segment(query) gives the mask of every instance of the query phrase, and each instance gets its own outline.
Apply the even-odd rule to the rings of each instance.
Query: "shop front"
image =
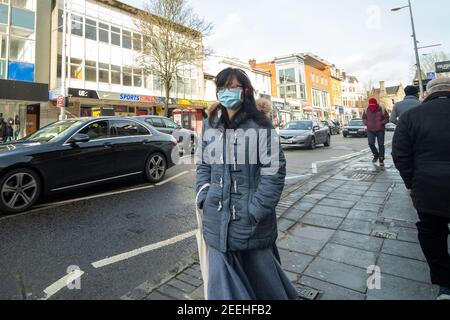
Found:
[[[323,120],[324,116],[324,114],[322,108],[318,107],[307,106],[303,106],[302,108],[305,119],[312,120]]]
[[[0,80],[0,117],[11,125],[13,130],[13,139],[16,140],[24,137],[34,132],[40,128],[40,120],[41,108],[45,107],[48,103],[48,84],[21,82],[22,81]]]
[[[189,129],[195,132],[200,136],[204,119],[206,119],[206,114],[205,109],[211,104],[206,101],[198,100],[194,100],[178,99],[175,106],[170,106],[169,116],[178,124],[184,128]]]

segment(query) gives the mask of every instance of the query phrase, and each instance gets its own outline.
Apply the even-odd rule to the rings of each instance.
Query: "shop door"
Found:
[[[40,106],[41,105],[38,104],[34,105],[29,105],[27,106],[26,125],[26,135],[29,135],[33,133],[39,129],[39,122]]]

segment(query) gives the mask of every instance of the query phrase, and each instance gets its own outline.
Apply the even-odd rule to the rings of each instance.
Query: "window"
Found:
[[[2,4],[0,0],[0,24],[8,24],[9,22],[9,16],[8,18],[9,9],[8,5]]]
[[[109,83],[109,64],[101,63],[99,63],[99,82],[105,83]]]
[[[140,34],[134,33],[133,34],[133,48],[134,50],[139,52],[142,51],[142,38]]]
[[[86,61],[85,64],[85,79],[86,81],[97,82],[96,69],[96,62],[94,61]]]
[[[60,78],[62,77],[62,56],[60,55],[58,55],[57,60],[57,77]],[[69,67],[68,58],[66,55],[66,76],[67,78]]]
[[[112,65],[111,66],[111,82],[112,84],[116,84],[120,85],[121,83],[121,70],[120,66]]]
[[[125,68],[124,66],[123,71],[123,82],[122,80],[123,86],[132,86],[132,69],[130,68]]]
[[[12,2],[12,6],[18,8],[30,10],[35,10],[35,0],[13,0]],[[4,3],[8,3],[8,1],[3,1]]]
[[[71,58],[70,63],[70,74],[72,79],[82,80],[83,79],[82,68],[82,61],[81,59]]]
[[[85,134],[89,136],[91,140],[96,140],[100,139],[109,138],[108,122],[106,121],[99,121],[91,124],[87,126],[78,133],[83,134]]]
[[[88,39],[96,41],[97,39],[97,22],[93,20],[89,19],[86,19],[85,32],[87,40]]]
[[[0,34],[0,58],[6,59],[6,52],[7,40],[7,36],[3,34]]]
[[[132,32],[128,31],[122,30],[122,47],[127,49],[131,49],[132,48],[131,33]]]
[[[113,136],[131,136],[150,135],[150,133],[146,128],[141,125],[131,121],[123,120],[114,120],[112,123],[111,131]]]
[[[109,43],[109,25],[103,23],[99,23],[99,41],[105,43]]]
[[[122,45],[121,44],[120,35],[120,28],[115,27],[111,26],[111,44],[118,46]]]
[[[10,37],[10,44],[9,59],[23,62],[34,63],[34,46],[35,44],[33,40],[29,40],[20,38]]]
[[[156,128],[164,128],[165,126],[161,118],[150,118],[145,120],[145,121]]]
[[[178,129],[178,125],[175,123],[167,119],[163,119],[163,121],[165,125],[166,128],[174,129]]]
[[[162,81],[160,76],[154,75],[153,76],[153,90],[156,91],[161,91],[162,89]]]
[[[13,7],[11,11],[11,25],[32,30],[34,30],[35,26],[35,12],[24,9],[16,8]]]
[[[134,69],[133,72],[133,83],[134,87],[142,87],[142,70],[140,69]]]
[[[191,94],[193,95],[197,95],[198,93],[197,80],[193,79],[191,79]]]
[[[81,36],[82,38],[83,34],[83,17],[75,15],[72,15],[71,32],[74,35]]]

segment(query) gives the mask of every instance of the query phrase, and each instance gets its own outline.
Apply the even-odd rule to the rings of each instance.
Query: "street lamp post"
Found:
[[[393,11],[398,11],[405,8],[409,8],[411,21],[413,35],[412,35],[414,43],[414,48],[415,52],[417,69],[418,73],[420,92],[421,97],[423,97],[424,92],[423,88],[422,73],[420,61],[418,43],[416,35],[415,26],[412,8],[411,1],[412,0],[408,0],[408,4],[409,5],[392,9],[390,10]]]
[[[66,44],[67,22],[67,5],[66,0],[63,0],[63,15],[62,38],[62,56],[61,69],[62,67],[61,74],[61,93],[64,98],[64,104],[60,109],[60,120],[64,120],[65,118],[65,114],[66,108],[65,104],[67,95],[66,90],[67,92],[66,85],[66,74],[67,70],[66,59]]]

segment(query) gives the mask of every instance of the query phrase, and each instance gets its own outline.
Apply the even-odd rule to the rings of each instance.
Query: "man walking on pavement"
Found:
[[[369,106],[365,111],[363,117],[364,124],[367,126],[367,132],[369,144],[370,147],[374,156],[373,161],[375,163],[379,161],[380,162],[380,166],[384,166],[385,154],[385,126],[389,121],[389,115],[385,109],[380,106],[375,98],[371,98],[369,101]],[[375,144],[377,140],[378,144],[378,150]]]
[[[397,125],[398,125],[398,121],[401,116],[407,111],[420,105],[422,103],[419,99],[419,89],[414,86],[407,86],[404,91],[405,91],[405,95],[406,95],[403,101],[398,102],[394,105],[393,110],[391,114],[390,121],[391,122]]]
[[[411,190],[411,195],[420,220],[417,224],[419,235],[419,241],[430,268],[432,283],[440,286],[439,300],[450,300],[450,257],[447,243],[449,234],[450,212],[450,78],[442,78],[431,81],[427,86],[427,97],[421,106],[413,109],[403,115],[400,119],[393,141],[393,157],[395,164],[403,179],[407,188]]]

